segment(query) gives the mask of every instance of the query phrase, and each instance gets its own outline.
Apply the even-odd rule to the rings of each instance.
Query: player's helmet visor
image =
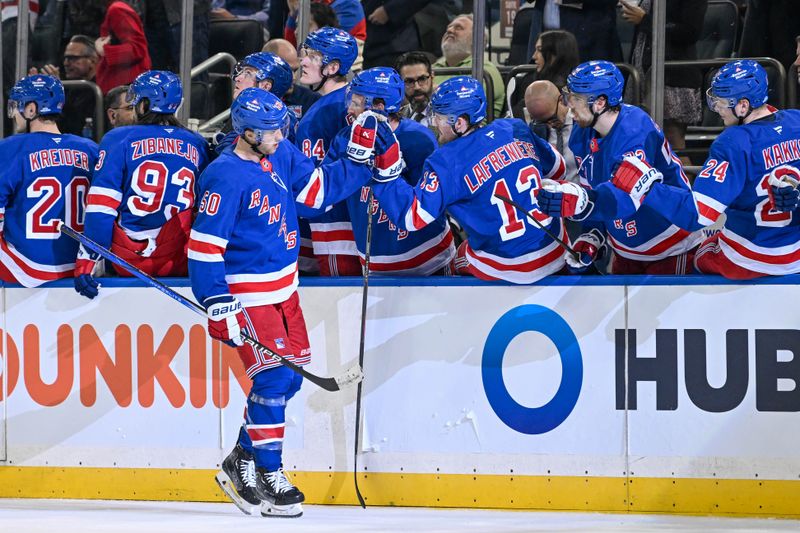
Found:
[[[727,108],[734,108],[737,102],[734,98],[726,98],[714,95],[712,92],[712,87],[709,87],[706,92],[706,101],[709,109],[717,113],[719,113],[722,109]]]
[[[264,143],[271,145],[277,144],[283,140],[286,139],[290,131],[291,121],[287,113],[284,119],[281,127],[277,129],[267,130],[253,130],[256,136],[256,140],[257,144]]]
[[[567,86],[564,86],[561,90],[561,102],[564,106],[573,107],[579,103],[579,102],[588,103],[588,99],[587,95],[573,92],[569,90]]]
[[[9,100],[7,104],[7,115],[9,119],[13,119],[18,109],[20,109],[19,103],[13,100]],[[20,112],[21,114],[21,109]]]

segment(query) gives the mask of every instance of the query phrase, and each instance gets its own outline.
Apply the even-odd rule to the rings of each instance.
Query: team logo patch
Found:
[[[276,338],[275,340],[275,344],[278,349],[285,349],[285,343],[283,338]]]

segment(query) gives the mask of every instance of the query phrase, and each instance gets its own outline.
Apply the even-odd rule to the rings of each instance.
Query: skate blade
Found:
[[[263,501],[261,505],[261,516],[266,517],[291,518],[298,518],[302,516],[303,512],[302,505],[300,503],[282,506],[277,506],[268,501]]]
[[[240,511],[249,516],[257,515],[260,506],[258,504],[254,505],[240,497],[229,477],[223,471],[219,471],[215,477],[215,480],[223,492],[227,495]]]

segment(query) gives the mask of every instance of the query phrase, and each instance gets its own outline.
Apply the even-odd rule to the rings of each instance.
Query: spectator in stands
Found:
[[[791,65],[795,57],[791,44],[791,40],[797,33],[800,16],[800,3],[796,0],[749,0],[744,20],[739,51],[739,57],[771,57],[776,59],[788,69]]]
[[[619,0],[585,0],[581,1],[553,0],[536,1],[532,12],[525,17],[530,23],[527,57],[533,54],[535,44],[542,31],[560,29],[571,32],[577,39],[581,61],[603,59],[618,62],[622,61],[622,49],[616,29],[616,9]],[[526,34],[525,28],[520,28],[520,34]]]
[[[702,72],[696,68],[666,69],[664,76],[664,123],[663,128],[665,136],[675,150],[685,149],[685,137],[688,125],[698,123],[702,118],[702,100],[701,96]],[[697,58],[696,44],[702,29],[704,17],[707,7],[707,0],[666,0],[666,33],[665,60],[688,60]],[[620,0],[622,8],[621,15],[625,21],[635,26],[630,63],[648,78],[651,65],[652,0],[642,0],[638,6],[627,0]],[[649,88],[651,83],[644,83],[645,88]],[[686,159],[685,164],[691,163]]]
[[[574,155],[569,148],[568,142],[573,126],[573,118],[566,106],[562,104],[560,89],[552,82],[547,80],[538,80],[530,84],[526,89],[524,99],[526,108],[532,121],[530,125],[532,131],[555,147],[557,151],[564,156],[566,167],[565,179],[578,183],[577,169]]]
[[[100,29],[100,36],[95,42],[95,49],[101,58],[97,68],[96,76],[97,82],[104,94],[118,85],[130,83],[140,74],[150,69],[151,63],[142,22],[138,14],[126,2],[119,0],[93,0],[106,2],[107,8],[105,16]]]
[[[179,72],[180,62],[182,22],[182,0],[146,0],[146,8],[144,24],[153,69]],[[208,58],[209,52],[209,15],[211,8],[211,0],[194,0],[193,13],[192,42],[192,67]]]
[[[800,35],[795,37],[796,47],[796,58],[793,65],[797,70],[797,80],[800,85]]]
[[[283,100],[299,119],[306,113],[313,103],[319,99],[321,95],[309,89],[308,87],[294,83],[284,95]],[[294,73],[299,69],[300,63],[296,49],[288,40],[280,39],[273,39],[266,43],[262,51],[273,53],[288,63]]]
[[[66,8],[68,28],[68,34],[82,34],[96,39],[100,34],[100,27],[104,18],[106,6],[104,2],[80,0],[67,0]]]
[[[0,21],[2,33],[2,55],[3,85],[2,89],[3,95],[7,94],[9,89],[12,87],[17,79],[16,70],[16,60],[18,0],[4,0],[0,5]],[[31,32],[34,29],[39,11],[39,0],[30,0],[29,5],[29,26]]]
[[[430,102],[433,91],[433,76],[431,63],[427,54],[422,52],[408,52],[399,57],[394,68],[403,80],[405,85],[405,98],[407,103],[400,109],[399,115],[404,118],[410,118],[429,128],[433,128],[432,119],[432,112],[430,108]]]
[[[360,71],[363,63],[363,49],[367,34],[366,29],[366,20],[363,8],[359,0],[312,0],[312,6],[316,3],[328,5],[332,8],[338,20],[336,24],[316,22],[316,29],[326,26],[337,27],[346,31],[355,38],[359,48],[359,55],[352,68],[353,71]],[[288,0],[290,12],[284,31],[284,36],[293,46],[297,47],[296,35],[297,15],[299,8],[299,0]],[[311,19],[315,18],[312,7]],[[309,33],[313,30],[309,27]]]
[[[78,135],[83,135],[83,129],[87,124],[87,118],[92,118],[92,135],[97,138],[99,124],[94,123],[99,117],[95,117],[96,103],[94,91],[82,87],[76,88],[67,86],[65,103],[62,112],[57,120],[60,132]],[[95,83],[98,55],[95,49],[95,40],[85,35],[74,35],[65,48],[63,56],[63,62],[64,80],[82,80]],[[62,78],[59,68],[51,64],[47,64],[38,69],[34,67],[28,70],[28,75],[45,74],[58,78]]]
[[[561,30],[552,30],[541,33],[536,41],[530,62],[535,66],[536,72],[528,74],[517,80],[517,88],[510,97],[514,117],[521,117],[524,100],[525,89],[535,80],[546,80],[552,82],[559,90],[565,86],[567,77],[572,70],[580,63],[579,53],[577,40],[572,33]]]
[[[439,57],[442,55],[441,44],[441,37],[446,30],[448,24],[457,16],[462,13],[463,4],[462,0],[431,0],[424,8],[417,12],[414,18],[418,28],[421,42],[421,50],[430,53],[434,57]]]
[[[419,50],[421,46],[418,29],[414,18],[415,14],[427,5],[431,0],[363,0],[362,4],[367,17],[367,36],[364,48],[364,59],[363,68],[368,69],[377,66],[392,66],[400,55],[409,51]]]
[[[134,105],[127,101],[126,97],[129,89],[129,85],[123,85],[112,88],[106,95],[104,99],[104,105],[107,124],[106,131],[117,127],[132,125],[136,122],[136,118],[134,110]]]
[[[269,40],[269,13],[271,0],[212,0],[210,18],[220,20],[247,19],[254,20],[258,22],[262,25],[264,33],[264,41]]]
[[[461,15],[455,19],[448,25],[447,30],[442,38],[441,44],[444,55],[433,64],[434,74],[437,67],[472,67],[472,44],[473,22],[472,15]],[[489,61],[484,61],[484,69],[489,75],[492,81],[494,117],[500,117],[505,103],[505,85],[497,67]],[[453,75],[436,75],[433,85],[437,86]]]

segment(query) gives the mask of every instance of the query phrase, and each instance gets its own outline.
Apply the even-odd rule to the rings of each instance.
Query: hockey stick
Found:
[[[529,212],[520,204],[509,198],[496,192],[493,196],[507,203],[515,208],[519,211],[525,213],[534,224],[542,230],[573,257],[577,261],[581,263],[580,254],[573,249],[561,239],[555,235],[542,224]]]
[[[368,197],[366,242],[365,247],[365,264],[364,268],[361,313],[361,321],[359,355],[359,367],[363,369],[365,348],[366,320],[370,266],[370,258],[372,235],[372,217],[373,191],[371,187]],[[356,398],[354,461],[354,486],[357,497],[362,508],[366,508],[365,501],[360,491],[358,484],[358,460],[360,433],[360,417],[363,381],[358,382]]]
[[[179,303],[203,317],[207,316],[204,308],[198,304],[184,297],[159,281],[134,266],[84,235],[76,231],[62,222],[59,222],[59,231],[82,244],[87,248],[99,254],[113,263],[123,268],[150,286],[157,289]],[[263,354],[278,360],[285,366],[324,389],[331,392],[340,390],[344,386],[361,381],[363,377],[360,366],[348,369],[341,376],[333,377],[321,377],[313,374],[277,353],[243,332],[241,336],[246,343]]]

